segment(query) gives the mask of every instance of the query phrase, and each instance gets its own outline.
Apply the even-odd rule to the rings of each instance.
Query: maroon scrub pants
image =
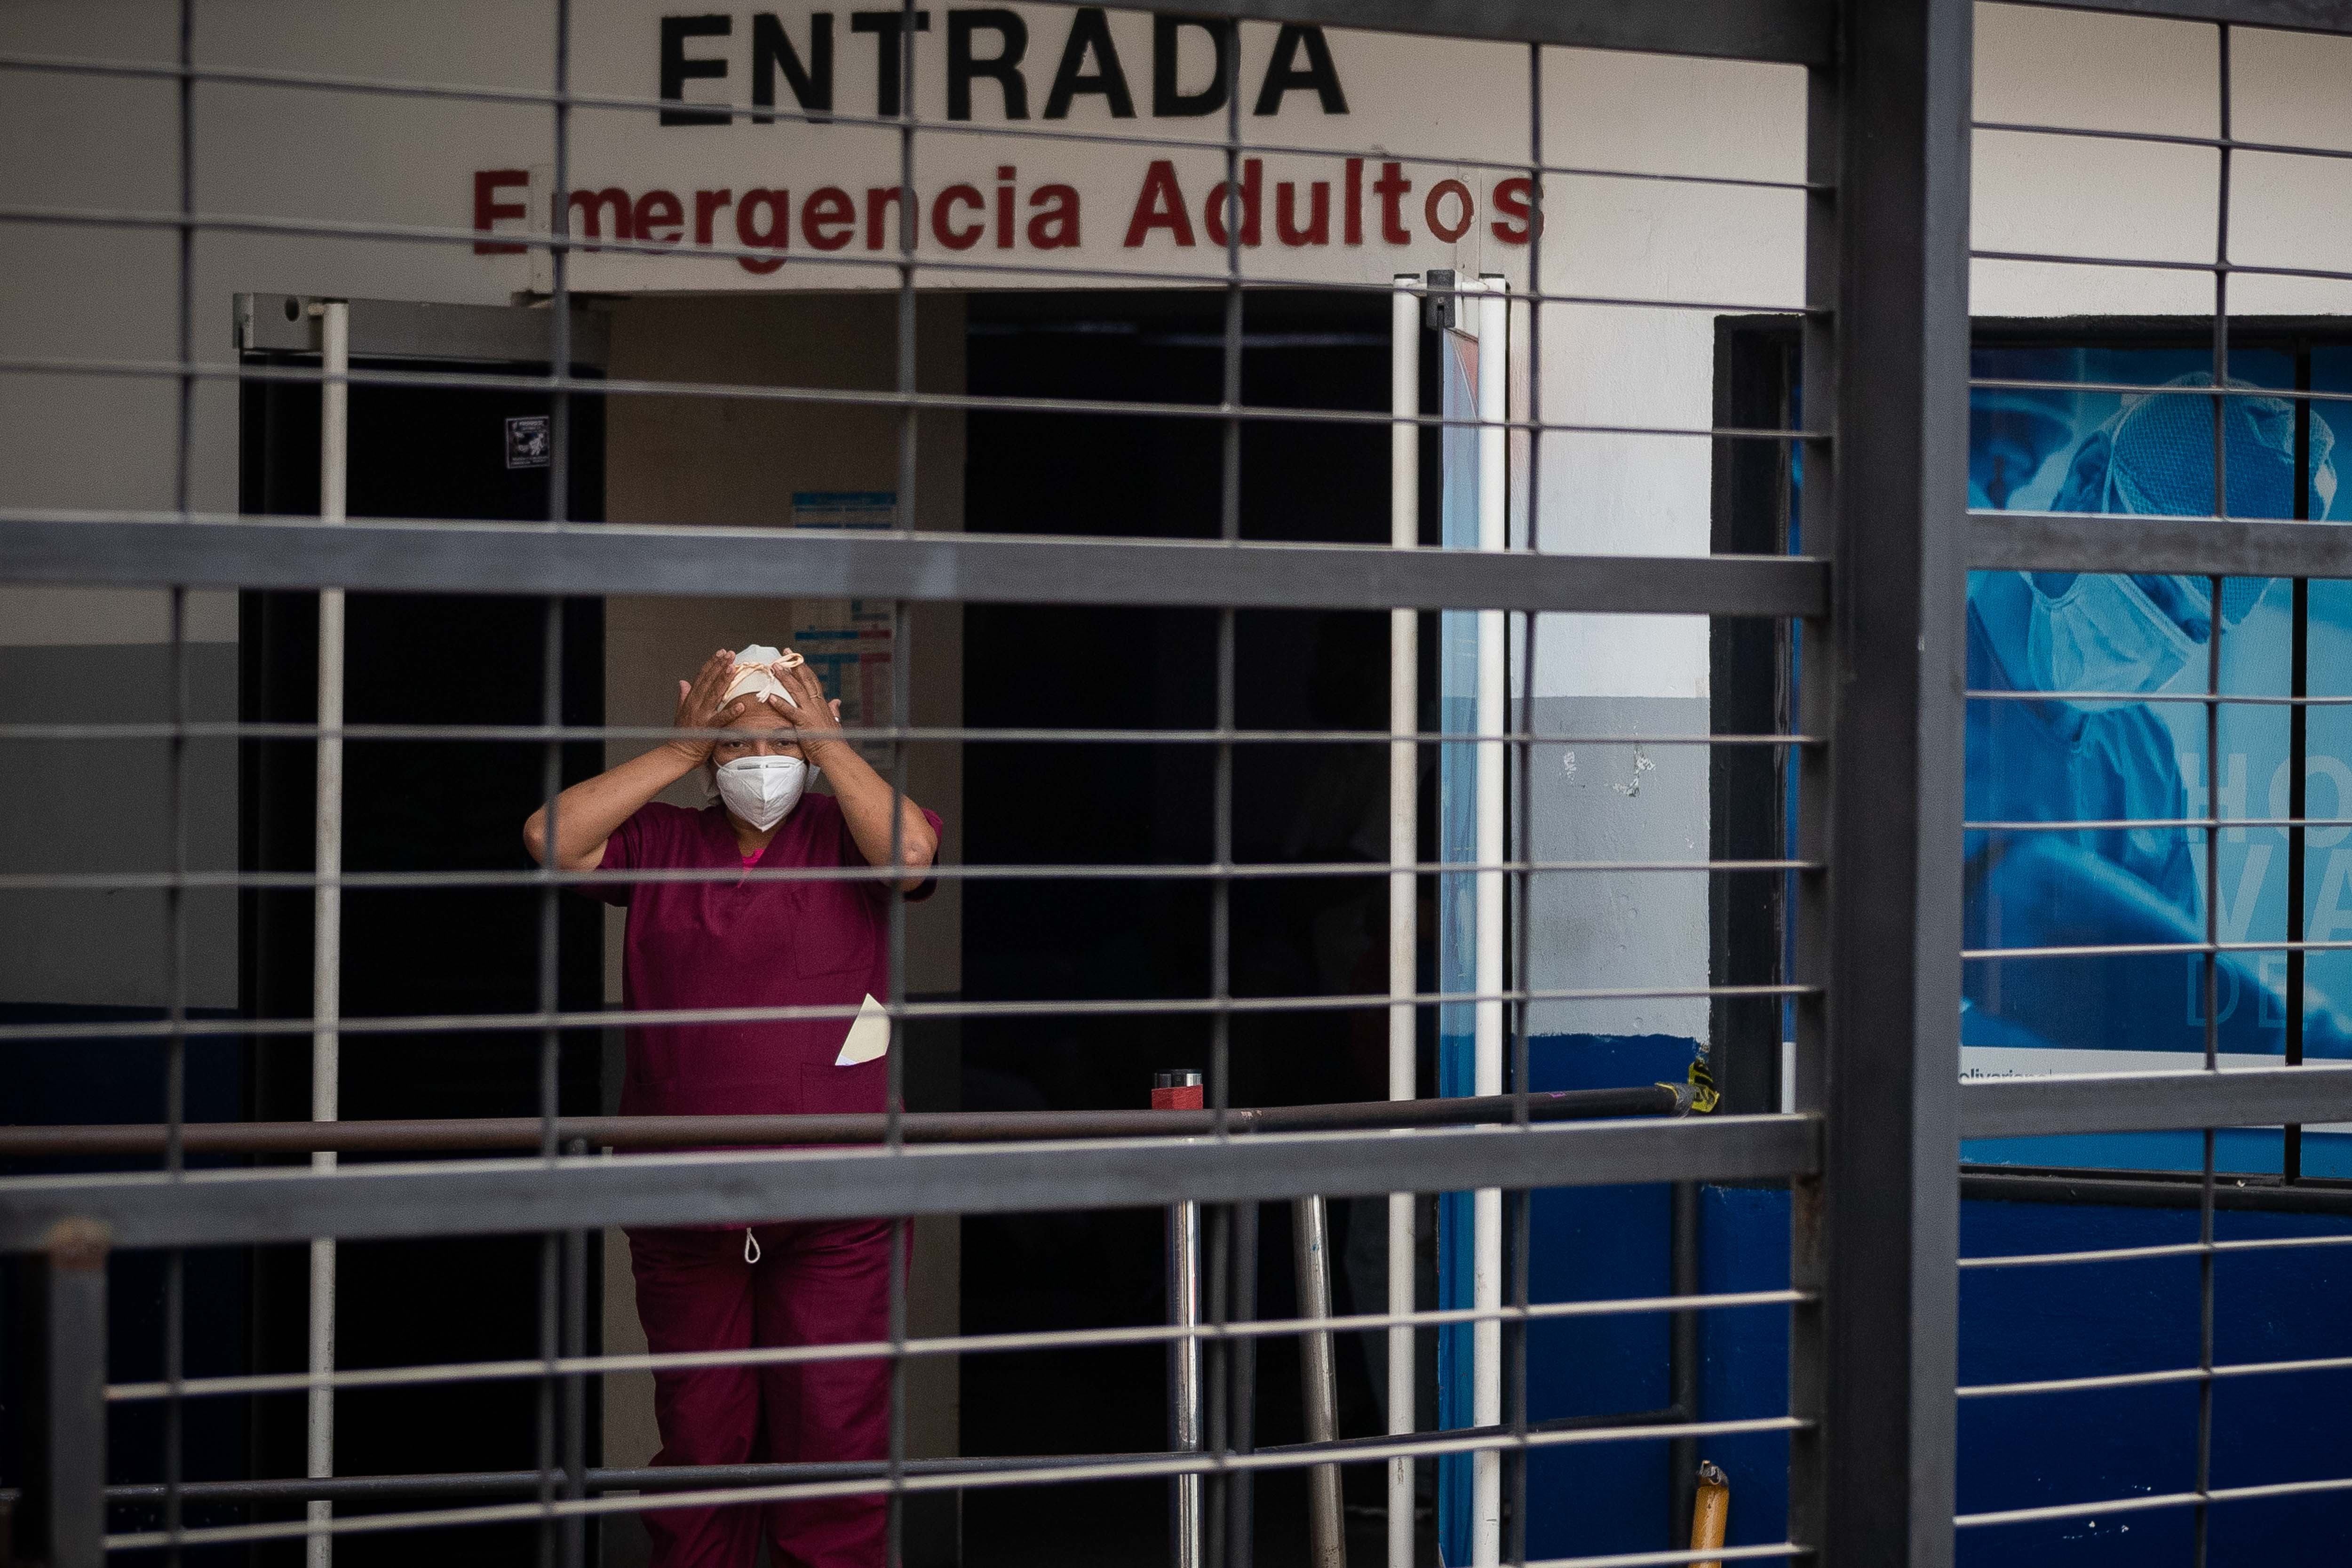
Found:
[[[890,1231],[889,1221],[762,1225],[752,1228],[759,1261],[748,1263],[742,1229],[640,1229],[628,1232],[639,1315],[654,1353],[887,1340]],[[887,1456],[888,1363],[873,1358],[656,1373],[656,1412],[662,1442],[656,1466],[882,1459]],[[886,1500],[877,1493],[742,1506],[650,1510],[642,1516],[653,1542],[654,1568],[752,1568],[763,1524],[776,1568],[882,1568],[886,1547]]]

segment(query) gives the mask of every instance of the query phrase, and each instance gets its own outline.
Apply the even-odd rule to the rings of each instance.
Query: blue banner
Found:
[[[2184,818],[2285,818],[2292,795],[2289,705],[2224,702],[2209,745],[2208,681],[2233,698],[2286,697],[2293,682],[2294,592],[2284,581],[2139,575],[1978,573],[1970,578],[1967,626],[1968,683],[1972,690],[2066,693],[2048,700],[1972,699],[1968,709],[1966,795],[1966,941],[1970,949],[2061,949],[2099,943],[2175,949],[2215,934],[2223,945],[2286,940],[2289,836],[2284,826],[2225,826],[2210,867],[2207,832]],[[2263,395],[2263,389],[2294,390],[2297,356],[2286,351],[2242,350],[2231,359],[2226,395],[2214,396],[2210,350],[2026,346],[1977,351],[1977,378],[2074,384],[1977,387],[1971,404],[1969,502],[1976,509],[2097,513],[2336,521],[2334,404]],[[1970,961],[1964,974],[1963,1046],[2202,1052],[2206,1039],[2205,962],[2199,952],[2160,952]],[[2284,952],[2226,952],[2211,977],[2219,1050],[2257,1056],[2283,1050],[2289,999]],[[2319,827],[2305,834],[2304,935],[2315,942],[2352,937],[2352,827]],[[2340,707],[2312,710],[2305,763],[2313,817],[2352,817],[2352,731]],[[2352,953],[2315,953],[2303,986],[2304,1050],[2313,1057],[2352,1057],[2352,1029],[2336,999],[2352,997]],[[2352,596],[2315,583],[2305,618],[2309,692],[2352,694]],[[2326,349],[2307,355],[2314,387],[2352,382],[2352,354]],[[2064,820],[2116,825],[2056,830],[2034,826]]]

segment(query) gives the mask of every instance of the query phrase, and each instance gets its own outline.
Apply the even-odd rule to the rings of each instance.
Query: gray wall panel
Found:
[[[1607,744],[1539,744],[1533,749],[1533,858],[1539,861],[1704,861],[1708,845],[1708,765],[1705,747],[1648,745],[1633,740]],[[1707,885],[1699,872],[1571,872],[1547,873],[1535,879],[1532,981],[1538,989],[1705,985],[1707,981]],[[1702,698],[1558,697],[1537,699],[1534,716],[1538,733],[1643,736],[1705,733],[1710,705]],[[1704,998],[1652,1000],[1541,1002],[1534,1007],[1534,1033],[1666,1033],[1704,1040],[1708,1011]]]
[[[169,745],[162,740],[0,742],[0,872],[163,870],[172,866]],[[169,1002],[164,894],[157,890],[0,891],[0,1003],[44,1005],[162,1006]],[[170,649],[165,646],[0,647],[0,722],[153,722],[172,718]],[[188,743],[184,756],[188,866],[194,869],[234,869],[237,847],[236,742],[207,739]],[[189,1005],[227,1008],[236,1003],[236,909],[232,889],[201,889],[187,894]],[[209,642],[186,646],[191,718],[225,721],[236,716],[237,648]]]

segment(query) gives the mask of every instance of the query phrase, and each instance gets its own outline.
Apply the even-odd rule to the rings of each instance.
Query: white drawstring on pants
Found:
[[[747,1265],[756,1265],[761,1256],[761,1250],[751,1229],[747,1226],[745,1233],[744,1259]]]

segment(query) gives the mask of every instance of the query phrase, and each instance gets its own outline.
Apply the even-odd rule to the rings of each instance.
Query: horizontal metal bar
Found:
[[[932,120],[917,114],[889,118],[708,99],[691,100],[383,78],[247,67],[183,66],[172,62],[0,52],[0,70],[166,80],[373,96],[640,112],[688,107],[698,112],[784,123],[899,133],[902,129],[960,140],[1016,139],[1025,143],[1066,143],[1147,148],[1219,154],[1230,145],[1239,153],[1329,159],[1360,156],[1500,173],[1804,191],[1827,188],[1803,180],[1660,172],[1460,156],[1455,153],[1390,148],[1358,150],[1292,143],[1087,130],[1069,126]],[[358,321],[354,322],[353,353],[362,353]]]
[[[1956,1396],[1962,1399],[2000,1397],[2073,1393],[2202,1382],[2211,1374],[2198,1367],[2160,1371],[2032,1381],[2005,1384],[1961,1384],[1955,1389]]]
[[[2294,31],[2338,34],[2352,33],[2352,15],[2336,0],[2015,0],[2020,4],[2049,8],[2219,23]]]
[[[1252,1452],[1082,1457],[988,1471],[903,1476],[898,1481],[862,1479],[702,1489],[680,1492],[349,1516],[341,1519],[226,1526],[109,1535],[109,1550],[131,1550],[176,1542],[197,1545],[639,1512],[653,1509],[717,1506],[880,1493],[972,1489],[986,1487],[1295,1468],[1323,1462],[1324,1450],[1289,1447]],[[1584,1429],[1531,1429],[1522,1436],[1497,1427],[1417,1437],[1345,1439],[1334,1444],[1366,1461],[1569,1445],[1809,1430],[1810,1421],[1783,1416],[1717,1421],[1652,1422]]]
[[[1962,1270],[2141,1261],[2163,1258],[2190,1258],[2205,1255],[2326,1248],[2352,1246],[2352,1236],[2306,1236],[2208,1242],[2191,1242],[2062,1252],[1963,1257],[1957,1261]]]
[[[1476,731],[1254,729],[1032,728],[843,724],[835,732],[843,739],[946,743],[1064,744],[1465,744],[1472,743],[1668,746],[1820,746],[1822,737],[1802,733],[1613,733],[1513,730],[1499,734]],[[192,721],[188,722],[92,723],[0,722],[0,742],[62,742],[165,739],[309,741],[324,737],[350,742],[422,741],[502,743],[604,740],[729,739],[731,731],[676,726],[570,724],[427,724],[351,723],[339,726],[276,721]]]
[[[331,376],[316,367],[280,364],[0,357],[0,374],[304,384],[374,385],[408,389],[508,390],[591,398],[656,396],[901,410],[1064,415],[1075,417],[1127,416],[1202,421],[1432,428],[1497,428],[1543,435],[1645,437],[1796,443],[1826,441],[1825,432],[1763,426],[1677,426],[1516,420],[1323,407],[905,391],[482,371],[415,370],[365,366]]]
[[[1688,0],[1663,8],[1632,0],[1207,0],[1186,6],[1188,14],[1491,40],[1812,65],[1829,64],[1834,58],[1834,6],[1822,0]]]
[[[333,1372],[239,1374],[110,1384],[106,1398],[115,1402],[307,1391],[311,1388],[376,1388],[716,1367],[753,1367],[895,1356],[927,1357],[1287,1337],[1307,1332],[1361,1332],[1393,1327],[1429,1327],[1489,1321],[1537,1322],[1570,1318],[1685,1313],[1804,1304],[1815,1299],[1807,1291],[1773,1290],[1537,1303],[1525,1307],[1459,1308],[1213,1323],[1132,1325],[1101,1329],[1016,1331],[908,1340],[898,1346],[877,1341],[730,1350],[413,1364]]]
[[[388,1500],[396,1499],[537,1492],[545,1476],[541,1470],[506,1470],[187,1482],[177,1490],[190,1503]],[[893,1468],[887,1459],[587,1468],[583,1487],[591,1494],[635,1491],[665,1493],[734,1487],[851,1480],[888,1480]],[[902,1459],[898,1474],[930,1477],[985,1477],[1119,1463],[1148,1463],[1193,1458],[1200,1450],[1057,1455],[974,1456]],[[1690,1424],[1687,1411],[1669,1409],[1552,1418],[1528,1424],[1529,1434],[1625,1430]],[[1388,1441],[1386,1437],[1359,1438],[1260,1445],[1250,1451],[1277,1464],[1286,1459],[1350,1458],[1358,1448]],[[167,1488],[152,1482],[110,1485],[105,1490],[111,1504],[162,1501]],[[1433,1436],[1468,1441],[1509,1439],[1513,1429],[1498,1425],[1438,1429]],[[0,1500],[14,1500],[11,1493],[0,1490]]]
[[[1819,617],[1828,613],[1828,564],[1813,558],[1582,556],[1367,546],[1204,542],[946,533],[606,525],[569,527],[479,522],[262,521],[200,515],[180,522],[150,513],[66,513],[0,509],[0,580],[22,583],[563,595],[848,596],[1016,604],[1164,605],[1224,608],[1483,608],[1527,611]]]
[[[1973,569],[2050,573],[2163,574],[2230,576],[2328,578],[2352,577],[2352,529],[2308,522],[2142,517],[2126,519],[2076,514],[1971,510],[1968,515],[1969,565]]]
[[[314,1121],[182,1122],[182,1147],[190,1154],[485,1151],[572,1144],[627,1151],[880,1143],[893,1120],[904,1142],[933,1143],[1202,1135],[1223,1126],[1233,1133],[1467,1125],[1517,1119],[1520,1100],[1505,1094],[1225,1110],[1075,1110],[836,1114],[566,1117],[552,1120],[532,1117]],[[168,1128],[156,1124],[0,1125],[0,1158],[37,1159],[163,1152]],[[1686,1095],[1667,1084],[1618,1088],[1532,1092],[1525,1099],[1528,1120],[1542,1121],[1679,1114]]]
[[[2198,816],[2194,817],[1969,821],[1962,823],[1964,832],[2117,831],[2121,830],[2242,828],[2329,827],[2352,826],[2352,819],[2335,817],[2291,817]]]
[[[2091,943],[2034,947],[1963,949],[1959,956],[1965,961],[2028,961],[2050,959],[2099,958],[2190,954],[2226,951],[2269,951],[2260,944],[2235,944],[2226,949],[2221,943],[2188,942]]]
[[[2144,1511],[2193,1506],[2201,1502],[2222,1503],[2319,1494],[2352,1489],[2352,1478],[2224,1488],[2157,1495],[2137,1495],[2098,1501],[1958,1515],[1954,1527],[1963,1529]]]
[[[2197,261],[2074,253],[1971,249],[1970,259],[2129,270],[2150,270],[2199,273],[2214,276],[2230,275],[2310,279],[2332,281],[2352,281],[2352,270],[2218,261]]]
[[[1541,1560],[1529,1563],[1528,1568],[1649,1568],[1653,1565],[1672,1565],[1808,1557],[1813,1554],[1812,1547],[1783,1542],[1767,1544],[1626,1553]]]
[[[787,279],[803,277],[808,268],[929,272],[953,279],[1050,279],[1066,285],[1087,281],[1202,288],[1251,287],[1339,293],[1393,293],[1392,284],[1302,277],[1058,264],[1047,260],[989,262],[919,255],[910,262],[900,253],[817,252],[726,245],[691,246],[520,230],[500,230],[498,242],[570,253],[599,251],[692,261],[747,259],[792,268]],[[468,227],[165,210],[0,204],[0,225],[245,234],[469,247],[485,239],[483,231]],[[1788,304],[1542,292],[1508,286],[1500,291],[1515,301],[1723,313],[1804,315],[1803,308]]]
[[[532,1232],[616,1225],[708,1225],[987,1212],[1035,1212],[1391,1193],[1402,1184],[1428,1191],[1762,1179],[1811,1173],[1818,1163],[1818,1120],[1802,1115],[1699,1118],[1409,1131],[1267,1134],[1232,1140],[1137,1140],[1114,1142],[558,1159],[346,1166],[327,1173],[306,1169],[18,1179],[0,1189],[0,1251],[33,1248],[58,1219],[80,1215],[108,1224],[116,1247],[181,1247],[343,1237]]]
[[[2132,130],[2120,130],[2044,122],[1975,121],[1970,124],[1973,131],[2068,138],[2105,140],[2328,159],[2352,159],[2352,149]],[[2116,386],[2099,384],[2081,384],[2081,390],[2113,391]],[[2260,392],[2248,389],[2225,389],[2226,395],[2262,395]],[[2321,397],[2340,397],[2347,395],[2321,393]],[[1971,386],[1987,384],[1971,377]],[[2281,395],[2313,395],[2302,392]],[[2212,389],[2206,388],[2203,395],[2212,396]]]
[[[2296,696],[2272,694],[2196,691],[2128,691],[2001,689],[1969,689],[1961,694],[1968,700],[2037,702],[2098,702],[2118,704],[2166,703],[2226,707],[2242,706],[2270,706],[2288,708],[2320,708],[2352,705],[2352,695]]]
[[[2187,1367],[2145,1372],[2028,1381],[1992,1384],[1962,1384],[1955,1391],[1959,1398],[1991,1397],[2084,1392],[2244,1377],[2301,1373],[2352,1369],[2352,1356],[2260,1363],[2219,1364],[2210,1368]]]
[[[2202,942],[2090,943],[2031,947],[1964,949],[1960,955],[1966,961],[1993,961],[2191,954],[2209,952],[2315,952],[2352,951],[2352,941],[2290,941],[2283,939],[2276,942],[2253,941]]]
[[[736,887],[762,882],[903,881],[905,873],[887,867],[843,866],[694,869],[653,868],[609,871],[469,870],[375,872],[232,871],[0,872],[0,892],[226,889],[503,889],[521,887],[632,887],[643,884],[710,883]],[[1015,881],[1099,879],[1244,881],[1501,872],[1517,875],[1626,873],[1754,873],[1822,870],[1825,863],[1801,860],[1598,861],[1418,862],[1405,865],[1364,861],[1246,863],[1237,865],[1149,863],[930,866],[925,877],[945,881]]]
[[[2051,390],[2072,394],[2109,393],[2130,396],[2160,395],[2258,398],[2294,402],[2352,402],[2352,393],[2313,389],[2225,384],[2218,391],[2210,385],[2105,381],[2070,381],[2040,378],[1973,376],[1969,379],[1970,389]],[[2137,133],[2085,132],[2081,134],[2132,136]],[[2336,154],[2352,160],[2352,149]]]
[[[1995,1166],[1963,1163],[1961,1169],[1961,1196],[1975,1201],[2197,1209],[2204,1204],[2203,1183],[2198,1172],[2170,1173],[2091,1168]],[[2225,1211],[2352,1215],[2352,1183],[2305,1176],[2289,1184],[2274,1173],[2221,1172],[2211,1194],[2215,1208]]]
[[[1387,1009],[1404,1005],[1460,1005],[1486,1001],[1518,1002],[1649,1000],[1811,995],[1820,988],[1797,983],[1719,985],[1551,988],[1480,993],[1376,994],[1144,999],[917,1002],[882,1005],[893,1018],[1034,1018],[1089,1016],[1202,1016]],[[460,1032],[504,1032],[721,1023],[746,1023],[847,1019],[856,1016],[859,1005],[824,1005],[395,1016],[342,1016],[334,1026],[342,1037]],[[203,1018],[0,1025],[0,1040],[124,1039],[148,1037],[277,1037],[313,1034],[319,1026],[310,1017]]]
[[[2352,1120],[2352,1066],[2307,1065],[2276,1068],[2074,1075],[1964,1080],[1960,1087],[1960,1136],[1965,1139],[2022,1137],[2070,1133],[2253,1126]]]

